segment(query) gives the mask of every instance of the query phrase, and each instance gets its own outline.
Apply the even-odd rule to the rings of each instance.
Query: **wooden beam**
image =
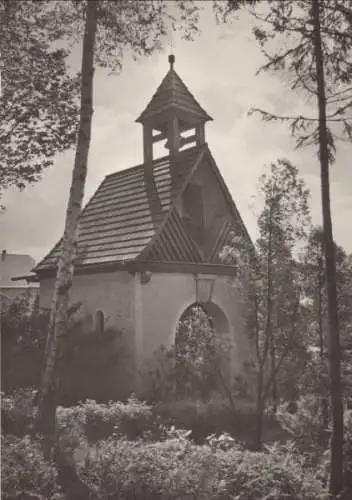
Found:
[[[152,272],[174,273],[187,274],[207,274],[211,275],[234,276],[237,274],[237,270],[236,266],[217,264],[184,262],[148,261],[143,262],[141,261],[136,261],[130,264],[131,268],[136,272],[140,272],[144,270],[148,270]]]
[[[197,275],[198,274],[232,276],[236,276],[236,266],[216,264],[185,262],[137,261],[127,261],[123,262],[109,262],[98,264],[82,265],[76,264],[74,275],[112,272],[120,270],[124,270],[132,274],[145,271],[168,273],[191,274]],[[37,271],[39,281],[44,278],[55,277],[56,273],[56,268]]]
[[[153,135],[152,140],[153,143],[158,142],[162,140],[163,140],[167,139],[167,135],[163,132],[161,132],[155,135]]]
[[[196,135],[191,135],[193,136],[183,137],[181,135],[180,143],[180,147],[181,147],[187,144],[194,142],[196,142],[197,138]]]
[[[145,124],[143,127],[143,141],[144,159],[144,163],[145,165],[152,164],[153,158],[153,142],[152,127]]]
[[[180,145],[179,121],[177,116],[173,116],[172,119],[169,124],[168,129],[168,143],[170,152],[170,156],[175,154],[179,151]]]
[[[198,123],[196,127],[196,141],[198,145],[201,145],[205,143],[205,130],[204,123]]]

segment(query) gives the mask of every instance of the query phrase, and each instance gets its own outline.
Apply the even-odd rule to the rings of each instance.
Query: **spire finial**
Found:
[[[175,56],[172,54],[171,53],[168,57],[168,61],[170,65],[170,69],[172,70],[175,62]]]

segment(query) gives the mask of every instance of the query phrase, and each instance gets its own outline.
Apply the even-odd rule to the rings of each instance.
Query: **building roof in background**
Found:
[[[18,276],[22,276],[30,274],[30,272],[35,264],[35,261],[30,255],[9,253],[5,250],[2,250],[0,258],[0,289],[11,288],[22,288],[27,286],[27,282],[25,279],[13,281],[12,279]]]

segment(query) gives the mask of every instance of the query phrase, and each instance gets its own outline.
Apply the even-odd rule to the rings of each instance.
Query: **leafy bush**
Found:
[[[327,492],[323,488],[321,483],[314,477],[314,473],[306,469],[303,463],[299,460],[298,455],[292,444],[288,444],[284,447],[277,444],[267,448],[265,452],[257,453],[246,451],[229,452],[222,456],[224,475],[222,492],[226,494],[219,498],[234,498],[238,500],[254,500],[261,499],[280,500],[284,498],[295,500],[308,500],[328,498]]]
[[[322,429],[319,411],[319,401],[315,395],[308,395],[301,398],[297,403],[296,408],[294,413],[290,412],[287,403],[280,405],[277,411],[276,416],[282,427],[290,433],[295,443],[297,448],[305,457],[308,464],[314,466],[318,464],[328,444],[329,436],[329,432]]]
[[[37,292],[32,290],[17,297],[11,303],[2,313],[1,322],[2,322],[1,351],[1,386],[3,391],[7,393],[17,389],[31,386],[38,387],[40,382],[45,342],[49,317],[49,311],[40,309],[38,305]]]
[[[119,436],[124,436],[131,440],[146,436],[157,429],[157,425],[154,421],[151,407],[131,396],[126,403],[120,402],[111,402],[104,404],[89,400],[76,406],[68,408],[58,407],[57,417],[59,429],[77,433],[78,436],[83,432],[89,442],[95,442],[101,439],[105,439],[112,435]]]
[[[88,400],[72,407],[66,407],[58,406],[57,411],[57,423],[59,436],[70,436],[72,446],[79,443],[85,437],[91,442],[106,438],[113,435],[124,436],[131,440],[141,437],[159,437],[159,419],[152,411],[152,407],[132,396],[124,403],[119,401],[102,404],[92,400]],[[32,389],[22,389],[2,398],[1,419],[2,430],[3,434],[11,434],[21,437],[32,431],[36,408],[35,403],[36,391]]]
[[[112,439],[99,443],[93,451],[89,454],[81,471],[82,476],[92,489],[97,488],[102,498],[144,500],[200,498],[214,498],[212,487],[208,483],[216,483],[216,470],[211,459],[210,447],[196,448],[186,440],[181,438],[157,443],[129,442],[122,440],[117,441]]]
[[[215,396],[207,401],[184,399],[171,402],[157,403],[153,408],[153,412],[160,417],[161,422],[167,426],[173,425],[179,428],[183,428],[192,431],[191,436],[193,440],[199,444],[204,443],[206,437],[212,434],[220,434],[226,432],[238,441],[245,442],[248,447],[252,446],[253,442],[253,438],[256,422],[256,418],[254,405],[246,399],[235,398],[233,408],[229,407],[225,399]],[[264,415],[265,429],[270,439],[274,441],[281,437],[282,431],[279,425],[274,417],[270,415]]]
[[[30,432],[32,428],[35,412],[35,407],[34,403],[36,394],[36,390],[29,388],[16,391],[10,395],[2,397],[1,414],[1,425],[2,433],[7,434],[12,434],[16,436],[21,437]]]
[[[198,425],[206,433],[212,418],[214,432],[198,446],[188,438],[194,437],[196,426],[192,429],[180,430],[175,428],[161,429],[153,414],[152,407],[131,397],[126,403],[116,402],[101,405],[92,400],[70,408],[59,407],[57,413],[59,443],[68,463],[76,465],[79,481],[95,494],[97,499],[136,500],[185,500],[191,498],[210,500],[254,500],[266,498],[281,500],[285,495],[292,500],[322,500],[325,493],[321,483],[308,468],[298,449],[294,445],[272,447],[264,452],[256,453],[244,449],[239,441],[219,430],[225,421],[216,417],[217,401],[207,405],[198,401],[197,408]],[[3,498],[13,499],[18,494],[37,494],[49,499],[60,498],[57,473],[53,463],[44,460],[39,444],[26,436],[20,438],[8,435],[3,438]],[[183,418],[190,415],[191,402],[178,405],[178,410]],[[14,415],[13,400],[7,398],[6,404],[8,413]],[[25,412],[31,422],[31,405],[24,404]],[[243,408],[241,415],[243,429],[247,420]],[[152,441],[157,437],[162,440]],[[166,422],[165,414],[162,419]]]
[[[316,474],[325,484],[328,480],[330,463],[330,452],[329,445],[330,430],[325,430],[325,435],[321,436],[323,432],[319,415],[318,402],[314,396],[306,396],[297,403],[297,409],[294,414],[289,412],[286,404],[281,405],[278,409],[277,413],[277,417],[279,421],[290,433],[295,444],[296,452],[304,459],[304,464],[315,468]],[[346,410],[344,416],[344,479],[345,489],[352,495],[352,411]]]
[[[127,358],[123,348],[122,332],[107,328],[102,335],[93,329],[93,319],[80,301],[71,305],[68,310],[67,343],[62,361],[64,368],[62,372],[60,402],[65,405],[75,404],[79,401],[88,398],[104,401],[126,395],[126,384],[119,386],[115,381],[122,378],[118,376],[123,367],[123,360]],[[42,374],[42,369],[50,314],[50,310],[40,308],[36,293],[19,295],[2,313],[1,362],[1,382],[2,390],[6,393],[26,387],[32,387],[39,388]]]
[[[210,437],[208,445],[193,445],[187,438],[187,433],[174,431],[177,436],[158,443],[147,443],[140,441],[132,443],[125,440],[110,439],[106,441],[100,441],[88,454],[79,472],[83,480],[89,484],[91,488],[100,491],[100,498],[132,500],[185,500],[189,498],[223,500],[257,500],[261,499],[280,500],[285,497],[294,500],[323,500],[325,493],[320,483],[308,472],[303,467],[291,449],[272,448],[264,453],[255,453],[240,449],[237,444],[233,446],[228,436],[216,439]]]
[[[350,410],[345,412],[344,419],[345,434],[344,435],[344,465],[345,481],[345,485],[346,489],[352,497],[352,410]]]
[[[44,460],[39,443],[34,442],[28,435],[20,438],[12,436],[2,436],[1,440],[2,454],[1,468],[2,484],[2,499],[31,498],[30,495],[41,495],[40,498],[59,500],[65,498],[60,494],[60,490],[57,484],[57,473],[53,464]]]

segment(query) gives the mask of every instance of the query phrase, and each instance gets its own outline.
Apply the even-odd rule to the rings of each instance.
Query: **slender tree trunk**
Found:
[[[37,430],[46,435],[52,435],[55,430],[55,417],[58,393],[58,381],[60,374],[60,359],[62,355],[66,332],[69,294],[72,284],[74,269],[74,261],[76,250],[77,231],[84,193],[91,133],[93,89],[94,57],[94,50],[97,22],[97,0],[89,0],[87,4],[82,56],[81,85],[81,96],[80,119],[76,152],[68,204],[66,214],[65,226],[60,259],[58,265],[46,350],[45,366],[39,398],[39,410],[36,425]]]
[[[273,406],[273,410],[276,414],[277,408],[277,402],[278,398],[276,370],[276,354],[275,345],[273,337],[273,335],[271,335],[271,373],[273,374],[272,383],[272,394]]]
[[[329,355],[330,389],[333,427],[332,427],[331,450],[330,491],[333,496],[337,496],[343,487],[343,410],[341,394],[340,365],[340,347],[338,323],[338,316],[336,282],[336,274],[335,251],[332,230],[330,203],[328,134],[326,116],[326,102],[325,89],[324,66],[321,38],[320,19],[320,9],[322,8],[320,0],[314,0],[312,4],[312,9],[314,28],[314,40],[315,60],[317,76],[317,91],[319,114],[319,152],[321,172],[321,182],[324,240],[326,268],[326,277],[328,312],[329,328]]]
[[[318,324],[319,346],[319,353],[321,362],[321,366],[324,366],[325,362],[324,335],[323,337],[323,307],[322,302],[323,276],[323,265],[321,255],[322,249],[319,244],[318,271]],[[325,385],[321,389],[322,419],[322,423],[323,429],[327,429],[329,424],[328,411],[328,404]]]
[[[265,404],[263,399],[264,383],[264,373],[265,369],[262,363],[259,368],[257,379],[257,384],[256,407],[256,424],[254,444],[255,449],[259,451],[262,447],[263,422],[264,408]]]
[[[264,346],[262,356],[260,353],[259,338],[257,338],[257,355],[259,366],[257,381],[256,415],[256,426],[255,447],[259,450],[262,446],[262,437],[263,417],[265,409],[265,404],[266,394],[264,397],[264,384],[266,365],[268,358],[269,349],[272,342],[272,291],[273,287],[272,276],[272,255],[273,251],[272,246],[272,206],[270,206],[269,217],[269,230],[268,245],[267,268],[267,298],[266,296],[267,308],[266,323],[264,333]],[[259,328],[257,328],[257,336],[259,335]],[[258,314],[258,308],[255,313]]]

